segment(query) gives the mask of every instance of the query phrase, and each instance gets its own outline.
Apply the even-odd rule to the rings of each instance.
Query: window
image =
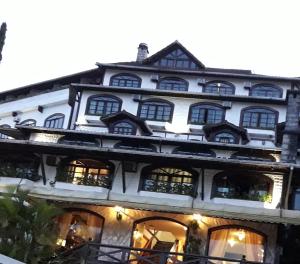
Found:
[[[211,157],[215,157],[216,155],[213,151],[205,149],[203,149],[192,147],[178,147],[173,150],[174,155],[175,154],[188,155],[198,156]]]
[[[164,79],[160,79],[158,83],[157,89],[164,90],[182,91],[187,91],[188,89],[188,82],[185,81],[185,80],[177,78],[162,78]]]
[[[220,81],[212,81],[214,82],[209,82],[204,85],[203,90],[204,93],[208,93],[224,95],[234,95],[235,91],[235,89],[234,85],[228,82]]]
[[[140,103],[139,110],[139,117],[142,119],[158,121],[171,121],[172,117],[173,108],[173,104],[169,102],[162,100],[152,100],[150,101],[145,101]]]
[[[45,120],[44,127],[49,128],[54,128],[58,129],[63,128],[64,119],[64,115],[59,113],[58,114],[54,114],[50,116]]]
[[[241,119],[242,126],[248,128],[269,129],[274,129],[277,123],[277,118],[278,112],[274,110],[267,108],[260,108],[250,107],[242,110]]]
[[[116,144],[115,143],[114,148],[129,150],[140,151],[152,152],[156,152],[156,147],[150,144],[145,143],[141,143],[129,142],[120,142]]]
[[[282,89],[271,84],[258,84],[251,87],[250,92],[250,96],[266,97],[277,98],[281,98],[282,96]]]
[[[58,181],[66,182],[78,185],[99,186],[97,187],[110,188],[111,186],[111,180],[113,169],[112,165],[100,161],[88,159],[81,159],[77,160],[73,160],[68,162],[65,162],[59,167],[56,179]]]
[[[252,153],[239,151],[239,152],[232,154],[231,158],[242,160],[260,161],[265,162],[276,162],[276,160],[273,156],[269,154],[257,153]]]
[[[141,80],[138,76],[131,74],[118,74],[113,76],[112,76],[110,80],[110,86],[126,87],[133,88],[140,88],[141,86]]]
[[[135,135],[137,130],[135,125],[129,121],[118,121],[110,126],[110,133],[116,134],[131,135]]]
[[[236,259],[242,259],[243,255],[246,257],[247,261],[264,262],[265,242],[265,236],[257,231],[239,226],[224,226],[214,228],[209,231],[210,236],[209,243],[209,256],[216,257]]]
[[[36,120],[32,119],[27,119],[23,121],[19,124],[21,125],[26,126],[35,126],[36,124]]]
[[[238,138],[234,135],[232,133],[226,132],[219,132],[221,133],[217,133],[214,138],[214,142],[227,143],[234,144],[238,144]]]
[[[175,194],[188,195],[194,196],[196,189],[195,179],[196,173],[184,169],[169,167],[161,167],[152,169],[148,167],[149,168],[144,169],[142,173],[143,178],[142,183],[141,189],[145,191],[158,192]]]
[[[78,138],[74,138],[66,136],[63,137],[58,140],[59,145],[60,144],[75,145],[82,146],[95,147],[99,146],[99,143],[94,139],[89,139],[91,138],[85,139],[84,137]]]
[[[171,68],[188,69],[199,69],[199,67],[187,56],[185,52],[184,52],[180,49],[175,49],[175,50],[166,55],[165,57],[159,60],[154,63],[154,66]]]
[[[102,95],[104,96],[92,96],[88,98],[87,105],[86,114],[91,115],[96,115],[103,116],[115,113],[120,111],[122,103],[121,99],[118,98],[114,96],[108,96]]]
[[[58,227],[58,231],[57,245],[61,247],[60,251],[67,250],[77,247],[87,242],[99,242],[104,222],[104,218],[96,213],[83,209],[65,209],[66,211],[65,213],[57,218],[56,221]]]
[[[203,124],[215,124],[224,121],[225,111],[223,107],[217,105],[207,104],[203,104],[199,103],[201,104],[195,104],[190,107],[189,118],[189,123],[202,125]]]
[[[9,139],[10,137],[4,134],[0,133],[0,139]],[[4,125],[0,125],[0,127],[5,128],[10,128],[11,126],[7,124],[2,124]]]
[[[239,199],[257,201],[268,202],[272,202],[273,180],[267,176],[263,174],[255,173],[257,174],[252,174],[248,172],[237,174],[233,174],[229,172],[223,172],[218,174],[214,176],[213,183],[212,198],[216,197],[223,198]]]

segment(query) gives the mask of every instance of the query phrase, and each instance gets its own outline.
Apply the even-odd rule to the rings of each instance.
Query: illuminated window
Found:
[[[131,88],[140,88],[141,86],[141,80],[138,76],[131,74],[118,74],[113,76],[112,76],[110,80],[110,86],[126,87]]]
[[[235,93],[235,89],[234,85],[228,82],[216,81],[212,81],[214,82],[209,82],[204,85],[203,90],[204,93],[208,93],[224,95],[232,95]]]
[[[63,128],[64,118],[65,116],[63,114],[57,113],[52,115],[47,118],[46,119],[44,125],[44,127],[49,128],[54,128],[58,129]]]
[[[121,99],[118,98],[114,96],[108,96],[104,95],[106,96],[92,96],[88,98],[86,112],[87,115],[96,115],[103,116],[115,113],[120,111],[122,103]]]
[[[209,248],[209,256],[225,258],[237,259],[241,260],[244,255],[247,261],[264,262],[265,237],[257,232],[240,227],[223,227],[217,228],[210,233]]]
[[[67,182],[78,185],[98,186],[99,187],[110,188],[112,179],[111,180],[113,170],[112,165],[99,161],[95,160],[85,159],[81,159],[79,160],[74,160],[62,165],[59,169],[56,177],[57,181],[62,181]]]
[[[198,124],[200,125],[205,124],[214,124],[222,122],[224,120],[225,112],[224,108],[220,106],[216,105],[198,103],[191,106],[189,112],[189,123],[192,124]]]
[[[184,170],[184,169],[168,167],[161,167],[152,169],[147,168],[143,171],[142,190],[147,191],[167,193],[180,194],[185,195],[189,195],[193,196],[195,193],[195,173],[191,171]]]
[[[56,219],[59,229],[57,244],[59,246],[61,246],[61,250],[71,249],[85,243],[90,241],[95,242],[99,242],[104,221],[104,218],[96,213],[85,210],[79,209],[75,209],[73,210],[69,210],[61,216]]]
[[[160,79],[158,83],[157,89],[164,90],[182,91],[187,91],[188,89],[188,84],[185,80],[178,78],[162,78],[164,79]]]

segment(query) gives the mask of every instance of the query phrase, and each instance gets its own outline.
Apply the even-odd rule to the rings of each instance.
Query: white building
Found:
[[[0,178],[0,187],[2,191],[9,185],[19,185],[29,190],[32,196],[53,200],[66,209],[65,215],[59,219],[60,226],[59,245],[68,249],[74,249],[90,240],[102,244],[101,248],[106,252],[121,248],[128,258],[134,258],[134,248],[143,248],[137,255],[144,258],[151,257],[158,263],[151,249],[175,253],[170,258],[181,260],[189,260],[188,254],[221,258],[228,259],[246,260],[261,263],[278,263],[281,244],[277,237],[280,224],[300,224],[300,212],[292,209],[299,209],[299,193],[293,192],[294,174],[298,173],[299,165],[281,158],[282,150],[281,146],[283,130],[287,114],[288,94],[293,94],[294,87],[299,83],[300,79],[258,75],[245,70],[207,68],[184,47],[176,41],[147,59],[148,49],[146,44],[139,44],[137,60],[133,62],[105,64],[97,63],[97,68],[87,71],[0,93],[1,155],[3,172]],[[291,136],[286,134],[283,138],[284,145]],[[79,227],[76,235],[72,234],[74,225]],[[117,261],[106,256],[107,263]],[[13,172],[5,169],[15,167]]]

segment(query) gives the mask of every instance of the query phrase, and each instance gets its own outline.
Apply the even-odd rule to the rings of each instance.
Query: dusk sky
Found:
[[[201,62],[210,67],[249,69],[255,73],[284,76],[300,76],[300,22],[299,15],[300,5],[299,1],[253,0],[210,0],[206,1],[198,0],[159,0],[146,1],[142,0],[87,0],[83,1],[69,0],[22,0],[0,0],[0,22],[7,22],[8,29],[3,54],[3,59],[0,65],[0,90],[6,90],[94,68],[96,62],[114,62],[135,60],[138,44],[143,41],[149,45],[150,56],[175,40],[179,41],[196,56]]]

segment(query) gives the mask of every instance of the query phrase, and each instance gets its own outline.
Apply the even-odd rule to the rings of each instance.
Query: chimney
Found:
[[[142,61],[145,60],[147,57],[148,52],[149,54],[148,49],[148,45],[145,43],[140,43],[138,49],[137,57],[136,61],[140,63],[144,62]]]

